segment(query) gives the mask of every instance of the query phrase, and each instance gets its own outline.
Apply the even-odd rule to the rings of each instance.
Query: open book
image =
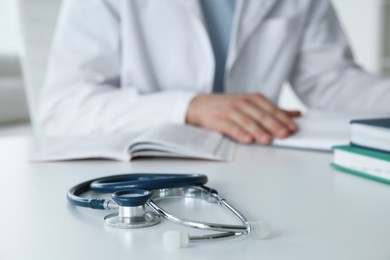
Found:
[[[128,161],[135,157],[165,157],[186,158],[203,159],[223,161],[229,161],[233,158],[235,147],[235,143],[229,139],[224,137],[220,134],[199,128],[186,125],[181,125],[167,124],[158,126],[141,134],[131,133],[127,134],[98,136],[79,136],[39,140],[31,158],[31,162],[38,162],[68,160],[94,158],[100,158],[111,159],[121,161]]]

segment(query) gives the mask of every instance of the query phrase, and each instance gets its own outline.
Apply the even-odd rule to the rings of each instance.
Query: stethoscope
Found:
[[[106,224],[113,227],[122,228],[141,228],[155,225],[160,222],[160,216],[174,223],[185,226],[199,229],[218,232],[199,236],[191,236],[185,233],[174,231],[169,231],[164,234],[163,239],[164,245],[168,248],[174,248],[187,247],[191,242],[210,241],[249,235],[261,239],[266,238],[270,232],[269,226],[265,223],[261,221],[250,222],[234,207],[217,193],[214,189],[204,186],[208,180],[207,176],[199,174],[122,174],[94,179],[79,184],[71,188],[67,193],[67,197],[70,202],[75,205],[94,209],[111,210],[117,210],[117,212],[107,215],[104,219]],[[173,197],[181,197],[202,199],[208,202],[219,204],[234,214],[242,223],[241,225],[231,225],[202,222],[186,219],[179,218],[171,214],[158,205],[156,201],[163,199]],[[108,199],[88,198],[82,197],[80,195],[88,191],[92,191],[102,193],[112,193],[112,200]],[[147,210],[150,207],[153,211]]]

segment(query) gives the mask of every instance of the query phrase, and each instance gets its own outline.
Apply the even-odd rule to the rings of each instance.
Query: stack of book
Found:
[[[354,120],[350,122],[351,128],[350,145],[337,146],[333,147],[334,153],[332,166],[339,170],[386,183],[390,185],[390,118],[384,118],[380,119],[376,119]]]

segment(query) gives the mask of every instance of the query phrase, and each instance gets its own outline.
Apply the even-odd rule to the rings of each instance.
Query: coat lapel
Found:
[[[187,11],[189,19],[193,19],[195,23],[199,23],[203,30],[199,30],[198,37],[193,41],[200,41],[196,44],[199,46],[203,46],[203,48],[205,55],[203,59],[202,66],[209,68],[209,72],[205,74],[205,83],[211,91],[214,77],[215,65],[215,60],[213,52],[212,46],[207,30],[207,25],[204,17],[202,8],[199,0],[171,0],[175,2],[180,6],[182,6],[185,11]],[[196,35],[196,33],[193,34]]]
[[[236,11],[236,16],[232,33],[232,37],[227,64],[228,72],[230,70],[245,45],[253,33],[259,25],[265,18],[269,12],[278,0],[237,0]]]
[[[202,9],[200,4],[199,1],[200,0],[174,0],[176,3],[184,7],[187,12],[191,15],[198,19],[199,21],[203,23],[204,27],[205,26],[205,22]]]

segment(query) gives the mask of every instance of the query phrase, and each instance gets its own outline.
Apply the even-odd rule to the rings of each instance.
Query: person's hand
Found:
[[[186,123],[203,127],[212,130],[220,132],[230,137],[239,142],[246,143],[251,143],[256,141],[262,144],[270,144],[273,138],[285,138],[297,131],[297,127],[292,118],[300,115],[300,111],[286,111],[279,108],[266,98],[259,94],[203,94],[195,97],[191,102],[188,108],[186,116]]]

